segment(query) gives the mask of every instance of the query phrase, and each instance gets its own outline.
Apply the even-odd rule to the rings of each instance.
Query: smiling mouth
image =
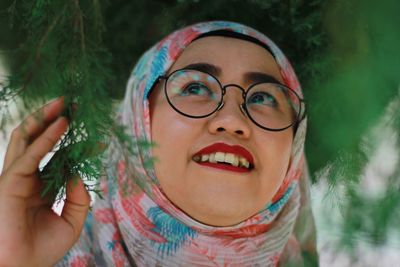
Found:
[[[201,165],[206,166],[212,167],[225,170],[244,173],[249,172],[254,169],[254,166],[245,158],[232,153],[216,152],[214,153],[193,156],[192,160]]]

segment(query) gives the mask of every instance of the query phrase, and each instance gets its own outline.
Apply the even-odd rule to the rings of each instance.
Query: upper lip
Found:
[[[209,154],[217,152],[231,153],[242,157],[246,159],[250,164],[254,166],[254,159],[251,153],[245,148],[239,145],[230,145],[220,142],[218,142],[206,147],[205,147],[196,153],[194,154],[197,155]]]

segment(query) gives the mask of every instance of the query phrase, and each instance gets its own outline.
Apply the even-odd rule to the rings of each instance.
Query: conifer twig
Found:
[[[36,50],[35,57],[35,63],[39,63],[40,61],[40,52],[43,46],[49,35],[53,30],[57,24],[61,17],[63,15],[66,8],[66,3],[63,8],[58,14],[53,21],[47,28],[45,33],[40,40]]]
[[[44,45],[46,40],[47,40],[49,35],[53,30],[57,24],[61,17],[63,15],[67,5],[65,4],[63,8],[58,14],[53,21],[47,28],[44,34],[40,40],[37,47],[36,46],[35,55],[35,61],[34,61],[36,65],[40,65],[39,64],[41,60],[41,49],[42,49]],[[27,74],[23,84],[20,89],[16,90],[13,97],[17,96],[23,91],[24,91],[29,84],[33,78],[33,74],[34,72],[32,67],[29,72]]]
[[[76,28],[79,27],[81,47],[82,51],[85,52],[85,40],[84,27],[83,20],[82,11],[79,4],[79,0],[74,0],[75,7],[76,11],[75,18],[76,18],[75,22],[75,26]]]

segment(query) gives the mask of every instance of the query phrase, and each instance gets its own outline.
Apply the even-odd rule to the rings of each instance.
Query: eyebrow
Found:
[[[245,81],[248,83],[263,83],[261,82],[270,83],[275,83],[283,85],[281,82],[271,75],[265,73],[259,72],[249,72],[245,74]]]
[[[222,71],[220,67],[207,63],[192,63],[194,64],[190,64],[184,67],[185,69],[189,69],[196,70],[208,73],[214,76],[220,76],[220,75]]]
[[[275,83],[283,85],[281,82],[271,75],[261,72],[248,72],[244,74],[244,80],[245,82],[250,84],[266,82],[264,83]],[[220,76],[222,72],[221,68],[212,64],[206,63],[195,63],[187,65],[183,68],[187,69],[191,69],[200,71],[208,73],[214,76]]]

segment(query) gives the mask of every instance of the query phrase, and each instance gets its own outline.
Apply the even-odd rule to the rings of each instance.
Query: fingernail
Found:
[[[59,96],[61,97],[54,98],[49,101],[48,104],[52,104],[58,101],[62,101],[60,100],[64,98],[64,96]]]

